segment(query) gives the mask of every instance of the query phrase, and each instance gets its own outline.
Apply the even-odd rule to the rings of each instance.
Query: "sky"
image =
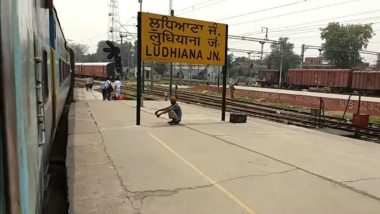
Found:
[[[366,50],[380,52],[380,4],[378,0],[261,0],[173,0],[173,7],[175,16],[229,24],[229,35],[241,35],[258,38],[265,38],[265,33],[262,32],[263,27],[268,28],[268,39],[276,40],[280,37],[289,37],[294,46],[295,53],[301,54],[301,44],[320,46],[323,42],[320,38],[320,28],[324,27],[330,22],[339,22],[343,24],[362,24],[373,23],[373,29],[376,34],[370,41]],[[108,39],[109,13],[109,5],[111,0],[55,0],[54,3],[65,35],[69,42],[79,43],[89,45],[89,52],[96,52],[97,41]],[[138,0],[118,0],[120,22],[123,26],[120,31],[132,33],[136,33],[136,18],[139,7]],[[169,14],[169,0],[143,0],[142,11],[161,14]],[[230,40],[228,44],[230,48],[258,51],[262,50],[260,44],[253,42]],[[364,61],[374,64],[377,57],[373,55],[362,55]],[[305,57],[319,55],[319,51],[310,49],[305,51]],[[235,56],[249,56],[245,53],[233,52]],[[264,51],[270,51],[270,44],[265,44]],[[251,55],[251,58],[258,58],[258,55]],[[126,38],[131,41],[135,39],[131,37]]]

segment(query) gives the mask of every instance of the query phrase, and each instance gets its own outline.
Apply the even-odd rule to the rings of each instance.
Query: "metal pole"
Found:
[[[225,60],[223,68],[223,86],[222,103],[222,121],[225,121],[226,102],[226,94],[227,88],[226,90],[227,80],[227,69],[228,61],[227,63],[228,58],[227,54],[228,46],[228,25],[226,26],[225,47]]]
[[[141,73],[140,72],[141,82],[141,86],[140,91],[141,89],[141,96],[140,94],[141,100],[140,98],[141,107],[144,107],[144,99],[145,83],[145,68],[144,61],[141,62],[142,66]]]
[[[357,114],[360,114],[361,98],[361,94],[359,94],[358,105]]]
[[[169,95],[172,96],[172,90],[173,78],[172,80],[173,76],[173,64],[174,63],[170,62],[170,70],[169,85]],[[171,0],[169,2],[169,12],[170,16],[174,16],[174,10],[172,9],[173,5],[173,1]]]
[[[280,65],[280,69],[279,82],[279,86],[280,88],[282,83],[282,79],[283,65],[283,49],[281,44],[281,54]]]
[[[302,44],[301,49],[301,56],[300,67],[302,70],[303,66],[304,54],[305,50],[305,46],[306,45]]]
[[[169,95],[172,96],[172,82],[173,70],[173,66],[171,62],[170,65],[170,70],[169,85]]]
[[[139,12],[138,15],[138,38],[137,47],[138,45],[137,52],[137,85],[136,110],[136,125],[140,125],[141,107],[141,99],[142,95],[141,86],[141,12]]]
[[[217,92],[219,93],[220,82],[220,78],[221,68],[219,65],[219,68],[217,78],[218,78],[217,83]]]
[[[145,73],[144,62],[141,62],[141,41],[140,39],[140,63],[143,63],[142,64],[142,73],[140,67],[140,74],[137,75],[141,77],[139,78],[142,78],[139,83],[143,85],[140,85],[140,96],[138,92],[138,95],[140,100],[139,102],[142,108],[143,106],[143,100],[145,85]],[[142,1],[144,0],[139,0],[140,4],[140,14],[142,11]],[[140,29],[141,22],[141,20],[140,21],[139,27]],[[140,34],[141,32],[141,28],[140,30]],[[141,17],[139,18],[141,19]],[[141,35],[140,38],[141,39]],[[141,68],[141,64],[140,65]]]
[[[262,64],[263,56],[263,49],[265,42],[260,42],[261,46],[261,52],[260,57],[260,61]]]
[[[150,75],[150,92],[151,96],[153,93],[153,86],[154,88],[153,79],[154,81],[153,75],[153,71],[154,73],[153,68],[151,68]]]

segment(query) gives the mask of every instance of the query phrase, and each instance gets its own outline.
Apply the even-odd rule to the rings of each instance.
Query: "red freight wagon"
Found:
[[[271,86],[275,85],[279,83],[279,71],[277,70],[264,70],[263,75],[263,76],[259,82],[260,82],[262,86]]]
[[[380,71],[355,71],[353,72],[352,89],[361,91],[366,92],[371,92],[380,91]]]
[[[76,63],[76,75],[85,76],[90,76],[100,78],[114,78],[115,76],[115,64],[110,62],[104,62],[99,63]]]
[[[292,86],[296,86],[306,88],[316,86],[320,87],[343,88],[350,88],[352,81],[352,69],[288,69],[288,84]]]
[[[82,63],[75,63],[75,75],[82,75],[81,70]]]

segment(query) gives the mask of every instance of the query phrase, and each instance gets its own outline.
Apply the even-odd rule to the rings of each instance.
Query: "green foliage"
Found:
[[[298,66],[300,61],[300,56],[294,53],[293,48],[294,50],[294,44],[288,42],[289,39],[286,37],[280,37],[277,43],[272,43],[271,46],[271,52],[264,60],[265,63],[269,69],[275,69],[280,70],[281,64],[281,58],[282,60],[283,77],[285,77],[287,72],[289,68],[293,68]]]
[[[160,75],[163,75],[167,70],[168,69],[166,63],[153,63],[153,66],[152,67],[155,72]]]
[[[103,52],[103,48],[108,47],[105,40],[98,42],[96,52],[92,54],[88,54],[88,46],[86,45],[75,43],[68,45],[74,50],[75,56],[75,58],[77,62],[109,62],[114,60],[107,59],[107,57],[108,53]],[[120,54],[123,66],[127,66],[132,67],[136,66],[136,49],[135,45],[130,42],[124,42],[122,45],[118,44],[115,45],[120,48]]]
[[[105,40],[101,41],[99,41],[97,45],[97,49],[96,54],[95,52],[97,62],[108,62],[113,60],[107,59],[107,57],[108,53],[103,52],[103,49],[108,47],[108,45],[107,45]]]
[[[88,46],[84,44],[74,43],[70,43],[69,46],[74,52],[75,54],[75,60],[80,62],[84,61],[88,52],[89,48]]]
[[[227,68],[230,69],[232,68],[232,64],[234,60],[234,56],[231,52],[231,54],[228,54],[227,57]]]
[[[340,25],[339,23],[333,22],[334,23],[329,23],[327,27],[321,29],[321,38],[326,41],[323,45],[325,49],[323,53],[325,59],[336,66],[342,68],[348,68],[356,66],[361,64],[362,62],[359,52],[362,48],[366,48],[370,39],[375,35],[372,28],[372,24],[358,24]]]

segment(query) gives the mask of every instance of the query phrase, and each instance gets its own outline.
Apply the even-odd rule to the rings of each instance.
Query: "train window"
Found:
[[[47,59],[48,61],[47,53],[48,52],[44,50],[43,53],[43,57],[42,72],[42,76],[43,92],[44,102],[46,103],[48,99],[49,91],[48,71],[48,64]]]

